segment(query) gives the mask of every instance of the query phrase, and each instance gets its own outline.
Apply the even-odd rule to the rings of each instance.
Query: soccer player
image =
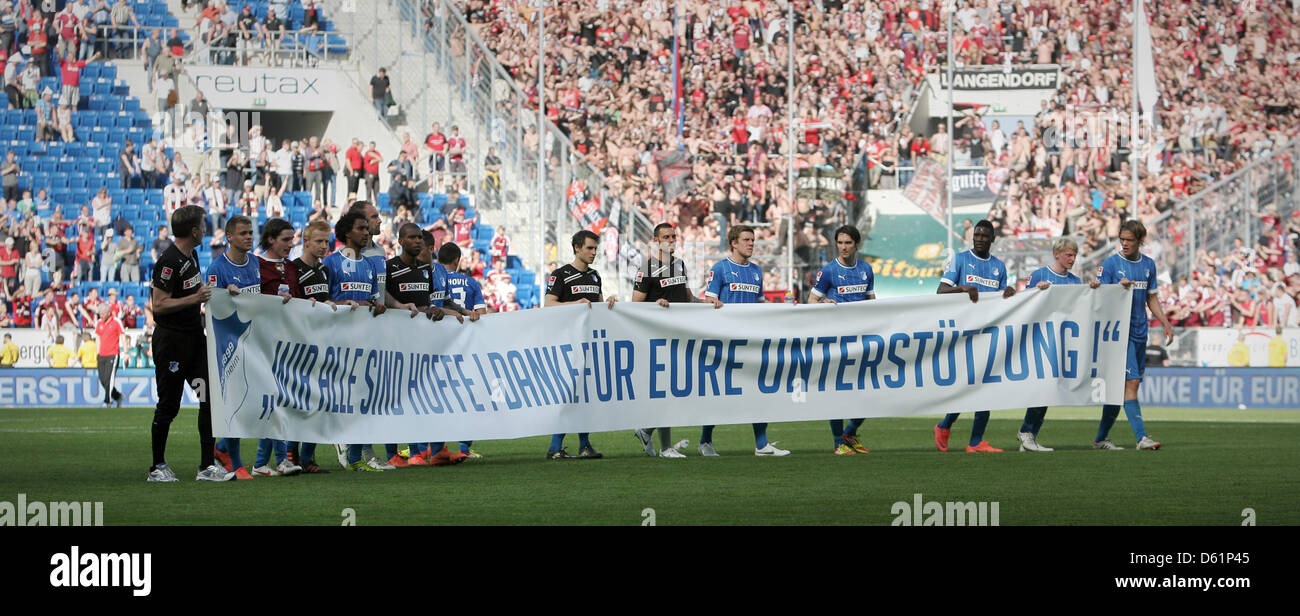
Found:
[[[738,225],[728,229],[727,236],[729,256],[712,267],[706,284],[705,297],[717,307],[732,303],[762,303],[766,301],[763,292],[763,272],[760,266],[750,261],[754,250],[755,233],[750,226]],[[766,433],[767,423],[753,423],[753,430],[755,437],[755,456],[787,456],[790,451],[777,448],[774,444],[769,442]],[[719,455],[712,445],[713,425],[705,425],[703,429],[698,449],[702,456],[715,457]]]
[[[111,402],[116,402],[117,407],[121,408],[123,395],[115,387],[116,366],[121,347],[120,340],[123,334],[122,324],[113,314],[111,309],[107,303],[100,303],[97,308],[99,318],[95,328],[95,332],[98,339],[97,358],[97,370],[101,385],[105,393],[104,408],[108,408]]]
[[[452,242],[445,242],[439,250],[437,255],[439,263],[447,272],[447,300],[453,302],[459,313],[475,322],[480,316],[487,313],[487,307],[478,281],[468,275],[458,271],[461,254],[460,247]]]
[[[835,243],[839,256],[818,273],[810,294],[810,303],[828,303],[835,304],[871,300],[875,299],[873,268],[867,263],[857,258],[861,237],[859,230],[851,225],[843,225],[835,231]],[[833,453],[837,455],[849,455],[869,453],[858,437],[856,432],[866,418],[858,418],[849,420],[847,430],[842,419],[829,420],[834,442]]]
[[[152,454],[153,462],[148,475],[148,482],[173,482],[179,481],[165,461],[166,442],[171,423],[179,411],[184,386],[189,380],[199,397],[198,423],[201,461],[196,481],[227,481],[235,478],[235,473],[224,470],[214,462],[214,444],[209,396],[206,343],[200,308],[211,296],[211,290],[204,282],[195,248],[204,238],[205,209],[197,206],[184,206],[171,213],[171,229],[175,240],[160,256],[155,264],[150,302],[156,328],[152,338],[152,350],[157,384],[158,400],[151,428]]]
[[[606,301],[611,310],[617,299],[613,295],[607,300],[603,299],[599,275],[591,265],[594,261],[599,243],[599,236],[590,230],[583,229],[573,235],[571,241],[575,256],[574,261],[555,270],[549,276],[544,306],[548,307],[565,305],[584,304],[590,308],[591,304]],[[552,460],[571,459],[599,459],[604,456],[595,450],[589,439],[589,433],[579,433],[580,451],[576,457],[567,453],[563,447],[564,433],[553,434],[547,457]]]
[[[228,243],[228,249],[211,263],[206,273],[208,287],[215,289],[226,289],[231,295],[248,294],[257,294],[261,292],[260,264],[251,253],[253,241],[252,221],[247,216],[237,215],[227,220],[225,231]],[[223,438],[216,446],[217,456],[227,468],[235,473],[236,479],[249,480],[254,478],[242,463],[240,438]]]
[[[303,233],[303,247],[302,254],[292,262],[298,274],[298,281],[304,298],[314,302],[328,302],[330,298],[330,289],[328,273],[321,260],[329,253],[329,242],[332,230],[329,224],[321,219],[308,224]],[[330,472],[318,466],[314,457],[316,444],[303,442],[299,452],[298,443],[290,443],[287,448],[290,459],[300,466],[305,474],[325,474]]]
[[[1173,340],[1173,329],[1154,291],[1158,285],[1154,260],[1139,251],[1147,233],[1144,225],[1136,220],[1128,220],[1123,224],[1119,233],[1120,253],[1109,256],[1101,265],[1098,281],[1102,284],[1117,283],[1132,291],[1132,305],[1125,375],[1125,393],[1123,407],[1136,439],[1138,450],[1158,450],[1162,445],[1146,433],[1138,399],[1138,392],[1144,372],[1146,359],[1145,351],[1148,329],[1147,309],[1149,308],[1163,328],[1163,346],[1167,347]],[[1097,435],[1093,445],[1093,449],[1110,450],[1123,449],[1107,438],[1121,408],[1117,405],[1104,405]]]
[[[331,301],[337,305],[348,305],[352,311],[359,306],[366,306],[375,317],[386,311],[385,302],[377,298],[386,295],[379,282],[379,274],[372,264],[373,260],[365,258],[363,253],[370,240],[370,227],[363,213],[349,210],[335,225],[335,236],[344,243],[343,247],[326,257],[323,262],[329,279]],[[346,469],[357,471],[379,471],[394,468],[381,463],[377,464],[363,459],[363,444],[352,444],[347,446],[344,462]]]
[[[441,268],[446,278],[446,291],[441,299],[443,314],[455,317],[461,324],[467,319],[473,323],[488,312],[477,280],[456,270],[461,256],[460,246],[452,242],[446,242],[437,252],[437,266]],[[427,458],[431,465],[439,466],[458,463],[462,461],[481,460],[484,456],[471,449],[472,441],[460,441],[458,450],[463,457],[447,450],[444,443],[432,443]],[[432,234],[425,230],[424,239],[427,249],[432,250],[433,240]],[[435,304],[440,300],[434,299]]]
[[[946,263],[937,294],[966,293],[973,304],[978,301],[980,292],[1002,292],[1004,299],[1014,295],[1016,287],[1007,285],[1006,267],[1001,260],[990,254],[995,235],[993,224],[987,220],[980,220],[974,227],[972,239],[972,249],[959,253]],[[992,447],[983,437],[989,417],[989,411],[980,411],[976,413],[966,452],[1002,452],[1002,449]],[[951,427],[960,413],[949,413],[933,430],[936,447],[942,452],[947,452]]]
[[[687,276],[684,261],[675,254],[678,236],[676,227],[669,223],[661,223],[653,229],[654,243],[650,253],[645,256],[635,278],[632,302],[654,302],[666,309],[671,303],[689,303],[697,301],[687,285]],[[687,457],[673,445],[670,427],[659,427],[660,448],[657,452],[652,443],[652,436],[656,428],[636,429],[634,434],[640,441],[648,457],[683,458]],[[715,309],[721,305],[715,303]]]
[[[398,308],[398,304],[388,291],[386,283],[387,271],[386,267],[387,257],[385,250],[374,241],[374,237],[381,233],[381,221],[378,210],[374,204],[369,201],[355,201],[346,212],[360,214],[366,221],[368,234],[364,248],[360,254],[370,265],[377,277],[375,292],[375,301],[387,308]],[[362,455],[367,464],[379,470],[392,470],[397,467],[385,462],[376,455],[371,445],[364,445],[362,451]],[[397,449],[396,444],[386,445],[395,454]],[[404,310],[410,306],[401,306]],[[371,153],[367,152],[367,158]],[[412,316],[416,314],[414,310]]]
[[[399,227],[398,237],[401,253],[386,261],[386,292],[401,308],[412,310],[412,316],[423,313],[431,318],[442,319],[441,307],[434,307],[432,303],[433,293],[445,294],[445,277],[439,265],[435,271],[434,264],[419,260],[424,248],[422,232],[418,225],[408,222]],[[410,443],[411,460],[400,455],[396,444],[386,444],[388,459],[387,464],[396,468],[406,467],[412,464],[418,466],[427,464],[423,455],[424,443]]]
[[[1026,288],[1035,287],[1044,291],[1054,285],[1082,284],[1080,278],[1070,271],[1077,257],[1078,249],[1076,242],[1064,237],[1053,244],[1054,263],[1040,268],[1032,273]],[[1027,409],[1022,425],[1017,436],[1021,443],[1019,451],[1042,452],[1052,452],[1052,448],[1043,446],[1036,441],[1048,407],[1032,407]],[[1092,280],[1089,287],[1096,288],[1101,283]]]
[[[296,266],[286,258],[293,246],[294,230],[289,222],[279,218],[271,218],[262,229],[259,245],[263,255],[257,257],[260,276],[260,292],[265,295],[279,295],[286,303],[292,298],[302,298]],[[305,470],[288,457],[286,440],[264,438],[259,441],[252,474],[263,476],[293,476]],[[278,465],[273,468],[269,466],[272,450]]]

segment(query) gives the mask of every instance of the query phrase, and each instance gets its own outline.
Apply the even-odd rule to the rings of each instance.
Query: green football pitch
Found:
[[[1134,451],[1132,434],[1122,414],[1111,435],[1126,451],[1091,451],[1099,409],[1050,410],[1039,441],[1057,451],[1043,454],[1019,453],[1015,436],[1023,410],[995,412],[986,437],[1006,454],[962,453],[972,418],[968,413],[953,427],[953,452],[939,454],[932,443],[933,416],[869,420],[860,433],[871,454],[834,457],[826,421],[772,424],[768,435],[793,454],[782,459],[753,456],[750,426],[719,426],[714,441],[723,457],[704,459],[694,450],[699,428],[675,428],[673,437],[691,439],[687,460],[647,458],[630,431],[591,435],[604,460],[544,461],[549,436],[474,444],[485,459],[452,467],[418,467],[378,473],[350,473],[339,470],[331,447],[321,447],[318,460],[331,474],[212,484],[192,481],[198,460],[194,409],[184,409],[173,427],[167,456],[181,483],[148,484],[150,409],[1,409],[0,418],[0,501],[16,502],[19,492],[32,501],[102,501],[105,525],[323,525],[496,524],[639,525],[652,519],[656,525],[888,525],[896,519],[895,503],[932,502],[997,502],[1000,525],[1240,525],[1248,508],[1259,525],[1300,524],[1300,410],[1218,410],[1145,408],[1148,430],[1166,445],[1158,452]],[[256,441],[244,440],[245,461],[251,463]],[[576,453],[576,435],[569,435],[565,445]]]

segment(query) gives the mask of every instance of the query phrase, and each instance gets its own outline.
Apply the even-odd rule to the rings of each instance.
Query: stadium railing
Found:
[[[408,0],[374,1],[343,8],[335,25],[355,42],[352,59],[358,74],[371,74],[359,66],[368,56],[367,68],[390,67],[395,101],[414,138],[421,139],[434,122],[459,125],[472,148],[465,154],[471,192],[487,211],[502,211],[517,241],[526,234],[544,241],[532,241],[524,258],[530,267],[545,275],[548,254],[556,254],[561,262],[568,260],[569,237],[583,226],[572,213],[580,185],[587,195],[598,200],[608,227],[617,231],[614,247],[648,245],[654,224],[636,210],[621,203],[617,194],[607,188],[602,174],[588,164],[563,132],[546,120],[538,142],[545,151],[539,158],[538,145],[527,146],[529,130],[537,131],[537,109],[452,2],[437,0],[428,29],[419,3]],[[606,279],[619,282],[617,292],[622,298],[630,295],[635,266],[613,249],[610,257],[603,249],[594,267],[617,275]],[[490,145],[502,162],[502,183],[495,193],[474,178],[483,178],[483,160]],[[400,36],[375,36],[382,31],[382,11],[393,9],[402,19],[401,27],[422,44],[411,50]],[[453,118],[450,105],[438,105],[438,96],[453,97],[473,118]],[[539,160],[546,160],[545,201],[539,212],[537,197]]]
[[[1241,169],[1178,203],[1147,224],[1149,240],[1144,252],[1151,253],[1151,241],[1162,242],[1156,256],[1158,271],[1169,273],[1171,280],[1190,273],[1195,269],[1198,251],[1216,251],[1220,257],[1232,249],[1234,239],[1241,238],[1248,248],[1259,239],[1260,226],[1255,216],[1269,206],[1275,206],[1278,218],[1285,220],[1300,209],[1300,141],[1298,137],[1271,152],[1262,155]],[[1076,268],[1085,278],[1094,277],[1099,264],[1116,250],[1117,243],[1113,238],[1109,243],[1080,260]]]

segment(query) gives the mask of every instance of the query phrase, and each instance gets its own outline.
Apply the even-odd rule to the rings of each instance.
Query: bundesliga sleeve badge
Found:
[[[160,272],[160,276],[162,280],[169,280],[173,273],[173,270],[169,267],[163,267]]]

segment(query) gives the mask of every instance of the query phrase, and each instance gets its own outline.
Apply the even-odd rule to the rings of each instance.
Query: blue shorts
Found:
[[[1141,380],[1144,374],[1146,362],[1146,339],[1138,340],[1130,339],[1128,345],[1125,376],[1125,380]]]

